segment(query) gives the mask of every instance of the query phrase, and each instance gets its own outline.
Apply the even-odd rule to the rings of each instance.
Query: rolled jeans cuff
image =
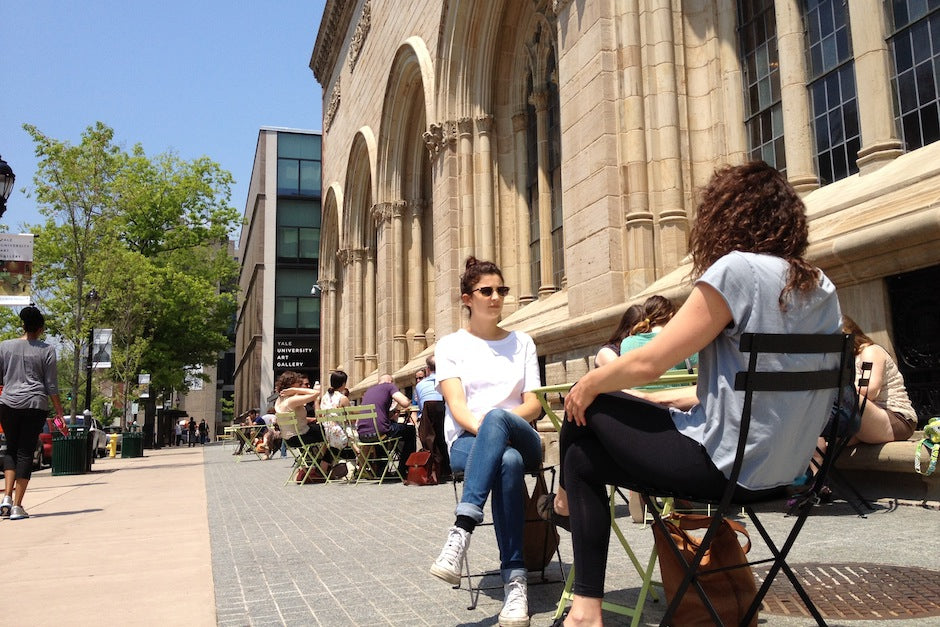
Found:
[[[471,503],[461,502],[455,507],[455,514],[458,516],[466,516],[472,519],[478,524],[482,523],[484,518],[484,514],[482,509],[476,505]]]

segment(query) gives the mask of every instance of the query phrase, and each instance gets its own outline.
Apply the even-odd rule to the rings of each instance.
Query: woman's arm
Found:
[[[594,360],[595,367],[600,367],[616,359],[619,356],[610,348],[605,346],[598,350]]]
[[[872,362],[872,368],[868,387],[865,391],[865,396],[870,399],[876,399],[880,395],[884,382],[884,377],[887,353],[881,346],[871,344],[864,347],[857,357],[857,361],[862,362]]]
[[[635,390],[624,390],[625,392],[649,401],[669,406],[683,411],[687,411],[700,402],[696,394],[696,386],[691,385],[687,386],[653,391]]]
[[[585,424],[584,413],[598,394],[635,387],[651,383],[673,366],[708,345],[732,320],[732,314],[721,294],[712,286],[699,282],[693,289],[689,297],[669,323],[648,344],[625,353],[612,362],[587,374],[571,390],[565,400],[566,417],[581,425]]]
[[[512,412],[518,415],[528,422],[534,421],[541,415],[542,407],[535,393],[531,392],[523,392],[523,403],[512,410]]]
[[[482,418],[474,416],[469,409],[465,393],[462,382],[459,378],[449,378],[439,382],[442,395],[454,419],[462,429],[470,433],[476,435]]]

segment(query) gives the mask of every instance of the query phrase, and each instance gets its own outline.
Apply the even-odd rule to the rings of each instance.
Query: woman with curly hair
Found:
[[[835,288],[828,278],[804,259],[808,233],[804,205],[784,176],[762,161],[718,170],[702,193],[690,239],[694,282],[690,295],[675,315],[650,342],[583,376],[565,399],[566,419],[560,441],[571,526],[575,568],[574,601],[564,625],[600,625],[610,527],[607,483],[629,487],[646,486],[667,492],[688,492],[719,498],[725,489],[737,444],[742,398],[734,389],[735,374],[748,366],[738,347],[743,333],[839,333],[841,316]],[[753,415],[746,458],[736,488],[737,500],[761,499],[781,490],[806,468],[834,397],[831,390],[764,395]],[[698,351],[699,357],[698,388],[675,388],[652,392],[618,392],[653,382],[667,370]],[[822,355],[817,358],[801,356],[800,369],[835,367],[838,356]],[[791,357],[780,356],[781,369],[789,368]]]

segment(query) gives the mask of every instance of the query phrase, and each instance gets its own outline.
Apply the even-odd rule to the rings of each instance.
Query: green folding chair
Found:
[[[319,462],[325,453],[325,443],[317,442],[310,444],[301,443],[297,445],[290,442],[291,436],[300,435],[299,422],[294,413],[277,413],[277,419],[285,445],[293,460],[288,478],[284,485],[291,483],[300,484],[307,482],[314,472],[319,471]]]
[[[391,466],[399,462],[397,451],[400,438],[379,433],[377,418],[374,404],[346,407],[345,418],[352,429],[347,429],[348,434],[354,433],[355,447],[357,454],[358,471],[356,480],[356,484],[364,481],[383,482]],[[363,427],[361,431],[357,427],[361,425]],[[369,435],[361,435],[362,431]]]

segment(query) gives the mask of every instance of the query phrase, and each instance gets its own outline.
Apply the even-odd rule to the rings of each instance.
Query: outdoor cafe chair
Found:
[[[356,475],[356,485],[364,481],[383,482],[391,466],[399,463],[397,450],[400,438],[379,433],[375,405],[347,406],[344,416],[347,426],[346,430],[351,446],[356,453],[358,469]],[[357,428],[363,426],[362,432]]]
[[[324,453],[325,444],[321,441],[308,444],[301,442],[297,445],[293,445],[290,440],[293,435],[300,435],[299,421],[293,412],[277,414],[277,419],[285,446],[293,460],[290,470],[290,474],[284,485],[291,483],[302,484],[306,482],[320,470],[319,463]],[[310,428],[319,428],[318,424]]]
[[[644,515],[640,495],[632,494],[628,500],[616,486],[609,486],[609,500],[611,528],[641,580],[641,586],[634,606],[604,600],[601,605],[604,610],[630,618],[633,627],[639,624],[644,605],[648,597],[659,600],[659,595],[652,586],[662,587],[662,583],[653,579],[657,557],[655,546],[645,560],[641,560],[630,544],[621,528],[616,516],[617,494],[627,501],[632,516],[636,521],[638,511],[642,522]],[[559,385],[547,386],[534,390],[554,428],[560,433],[562,422],[549,398],[550,394],[558,394],[560,402],[573,384],[568,383]],[[641,389],[652,389],[694,384],[697,380],[697,372],[673,371],[665,374],[652,384]],[[573,590],[575,571],[573,563],[569,569],[564,588],[556,607],[555,619],[560,619],[574,595]],[[673,499],[665,499],[662,505],[655,504],[665,515],[673,509]]]
[[[770,563],[769,570],[740,624],[747,625],[753,619],[777,574],[783,570],[806,608],[819,625],[827,624],[786,560],[819,497],[833,461],[858,428],[860,411],[859,395],[854,382],[854,356],[852,334],[743,334],[740,343],[740,350],[749,355],[747,371],[737,372],[733,388],[744,395],[736,453],[726,489],[720,499],[697,494],[666,493],[644,485],[628,486],[640,491],[655,520],[653,524],[661,530],[685,574],[667,608],[661,624],[669,625],[683,597],[694,588],[716,626],[723,623],[700,583],[700,578],[709,576],[699,571],[699,567],[724,517],[733,515],[732,510],[741,507],[771,552],[773,557],[750,561],[735,567]],[[752,414],[760,412],[760,395],[817,390],[832,390],[836,396],[824,433],[827,445],[817,472],[796,509],[793,526],[779,547],[770,536],[754,510],[755,502],[735,503],[734,493],[746,453],[746,447]],[[681,498],[714,505],[714,517],[690,563],[685,560],[666,527],[663,516],[653,505],[653,496]],[[762,369],[767,355],[776,353],[811,355],[832,354],[838,358],[838,365],[830,369],[801,371],[778,371]],[[780,454],[787,454],[786,443],[780,443]],[[779,494],[760,501],[778,500]]]

